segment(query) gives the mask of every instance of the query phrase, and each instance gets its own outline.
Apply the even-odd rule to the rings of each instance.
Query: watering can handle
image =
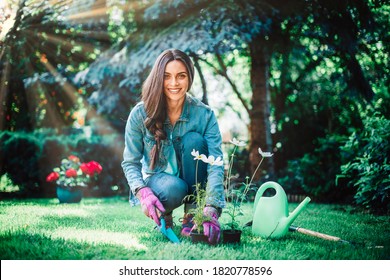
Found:
[[[277,183],[272,181],[269,181],[262,184],[257,191],[254,202],[254,209],[256,209],[257,204],[259,200],[262,196],[265,191],[270,188],[272,188],[276,191],[276,195],[275,193],[276,196],[281,189],[283,192],[283,188]]]

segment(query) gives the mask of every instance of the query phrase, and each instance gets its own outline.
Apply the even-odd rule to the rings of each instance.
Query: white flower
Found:
[[[208,163],[208,159],[206,155],[202,154],[200,155],[200,159],[206,163]]]
[[[215,158],[215,157],[211,155],[207,158],[206,156],[202,154],[201,157],[202,155],[202,161],[211,165],[221,166],[223,165],[223,161],[222,161],[221,157],[219,157]]]
[[[238,140],[235,138],[234,138],[231,140],[228,141],[236,146],[246,146],[245,142],[243,141]]]
[[[262,148],[258,148],[258,150],[259,154],[263,157],[272,157],[273,154],[269,152],[264,152],[260,149]]]
[[[194,157],[194,160],[199,160],[203,158],[201,156],[203,155],[199,155],[199,151],[195,151],[195,149],[193,149],[191,153],[191,155],[195,156]]]

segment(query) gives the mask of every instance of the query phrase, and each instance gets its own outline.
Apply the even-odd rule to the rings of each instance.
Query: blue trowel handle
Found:
[[[164,218],[162,216],[160,219],[161,224],[160,229],[161,233],[168,238],[171,242],[176,243],[180,243],[180,241],[176,235],[171,228],[166,228],[166,223]]]

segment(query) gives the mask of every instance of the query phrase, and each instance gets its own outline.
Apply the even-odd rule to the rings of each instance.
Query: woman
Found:
[[[180,50],[174,49],[169,49],[160,54],[142,88],[142,101],[132,109],[126,124],[124,158],[122,166],[132,193],[139,199],[144,213],[160,226],[160,214],[165,217],[167,227],[172,227],[172,211],[183,204],[183,199],[189,194],[193,194],[196,181],[206,183],[209,193],[204,213],[211,218],[210,222],[204,223],[205,234],[211,243],[218,242],[220,234],[218,219],[225,204],[223,185],[223,179],[224,173],[223,166],[211,166],[199,161],[196,175],[196,162],[191,154],[192,149],[202,154],[223,157],[221,146],[221,135],[215,115],[210,108],[197,99],[187,94],[191,87],[194,77],[194,67],[190,58]],[[192,220],[188,210],[196,205],[185,202],[181,234],[188,237],[193,226]]]

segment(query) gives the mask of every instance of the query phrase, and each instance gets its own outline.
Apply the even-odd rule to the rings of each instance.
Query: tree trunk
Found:
[[[250,135],[249,158],[252,175],[261,159],[258,149],[259,148],[266,152],[272,152],[272,141],[270,127],[270,95],[268,83],[269,79],[269,70],[270,56],[267,50],[266,44],[267,42],[263,39],[258,37],[253,40],[249,47],[252,59],[251,72],[251,85],[253,94],[251,103],[252,107],[249,117],[250,117],[250,124],[249,131]],[[272,177],[274,173],[274,162],[272,157],[264,160],[261,167],[257,172],[253,180],[257,181],[262,175],[261,170],[266,170],[268,174]]]

